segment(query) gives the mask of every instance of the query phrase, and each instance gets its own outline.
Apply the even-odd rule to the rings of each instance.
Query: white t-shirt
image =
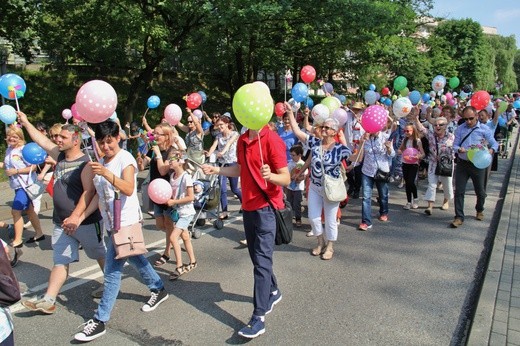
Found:
[[[121,193],[120,195],[121,203],[121,226],[126,226],[134,224],[141,220],[141,213],[139,201],[137,195],[137,184],[136,180],[138,171],[136,160],[128,151],[120,150],[106,165],[103,158],[100,163],[105,165],[116,177],[121,178],[124,169],[129,166],[135,167],[134,178],[134,189],[131,195],[127,196]],[[99,207],[107,230],[113,229],[113,214],[114,186],[102,176],[96,175],[94,178],[94,184],[99,197]]]
[[[303,167],[305,163],[304,161],[300,159],[297,163],[292,160],[288,162],[288,168],[292,178],[293,173],[297,173],[293,170],[299,171]],[[295,191],[303,191],[305,188],[305,180],[298,182],[291,180],[291,181],[287,188],[290,190]],[[307,173],[307,168],[303,174],[304,175],[308,174]]]
[[[173,173],[170,179],[170,183],[172,187],[173,192],[172,193],[172,199],[178,199],[182,198],[186,196],[186,191],[188,187],[193,187],[193,180],[191,176],[186,171],[180,177],[174,177]],[[193,205],[193,202],[177,205],[174,205],[177,209],[179,216],[183,217],[184,216],[193,215],[196,213]],[[182,187],[180,185],[182,180]],[[180,187],[180,193],[178,192]]]

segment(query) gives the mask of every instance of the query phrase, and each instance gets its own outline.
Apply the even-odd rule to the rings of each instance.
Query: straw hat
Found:
[[[365,108],[365,105],[361,102],[357,101],[359,102],[356,102],[349,108],[354,109],[361,110]]]

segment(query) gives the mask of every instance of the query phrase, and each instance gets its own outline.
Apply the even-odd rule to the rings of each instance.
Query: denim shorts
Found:
[[[23,188],[20,188],[15,190],[15,196],[12,205],[12,209],[15,210],[19,211],[23,211],[28,209],[32,202]]]
[[[74,233],[73,235],[69,235],[64,232],[61,226],[55,224],[52,236],[53,257],[54,265],[67,265],[73,262],[79,261],[79,245],[81,244],[86,254],[89,258],[98,260],[105,257],[106,249],[104,241],[103,229],[100,222],[96,222],[88,225],[80,225]]]
[[[195,215],[192,214],[192,215],[181,216],[177,222],[175,223],[174,224],[174,228],[178,228],[184,230],[188,230],[188,228]]]
[[[159,205],[155,203],[153,203],[154,209],[154,217],[165,216],[169,216],[169,212],[167,212],[171,209],[165,205]]]

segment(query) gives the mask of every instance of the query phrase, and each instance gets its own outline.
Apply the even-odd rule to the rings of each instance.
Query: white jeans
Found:
[[[336,241],[338,233],[337,212],[339,206],[339,202],[329,202],[318,192],[319,188],[311,184],[309,188],[308,197],[308,214],[313,234],[318,236],[324,233],[323,227],[321,219],[322,211],[323,209],[325,224],[325,241]]]
[[[436,191],[439,180],[443,184],[444,199],[450,200],[454,198],[453,185],[453,177],[441,176],[435,175],[434,171],[430,170],[428,172],[428,186],[424,198],[426,201],[435,202],[436,196]]]

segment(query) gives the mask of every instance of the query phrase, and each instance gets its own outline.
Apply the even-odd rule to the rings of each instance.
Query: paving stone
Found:
[[[520,331],[516,331],[510,330],[508,332],[507,338],[507,342],[510,343],[517,345],[520,345]]]
[[[490,330],[494,333],[497,333],[507,335],[508,324],[506,322],[502,322],[498,321],[495,320],[492,325],[492,330]]]
[[[520,332],[520,319],[514,318],[509,318],[508,325],[509,330],[512,330]]]
[[[491,333],[489,344],[491,346],[496,346],[507,345],[507,339],[506,335],[495,333]]]

